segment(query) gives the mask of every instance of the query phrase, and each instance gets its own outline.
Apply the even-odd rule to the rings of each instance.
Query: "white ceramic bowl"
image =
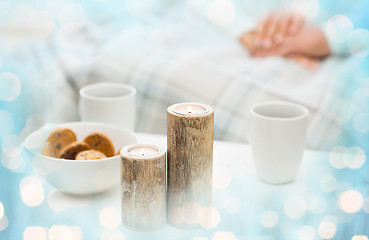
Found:
[[[54,124],[47,124],[29,135],[24,142],[24,146],[28,151],[34,170],[48,182],[56,188],[66,193],[76,195],[86,195],[95,194],[107,190],[120,182],[120,156],[115,156],[103,159],[78,161],[53,158],[40,154],[46,139],[53,130],[57,128],[69,128],[75,132],[78,141],[82,141],[87,135],[93,132],[102,132],[108,136],[112,141],[115,147],[116,153],[120,147],[138,142],[134,133],[124,128],[117,126],[103,123],[83,122],[70,122],[72,123]]]

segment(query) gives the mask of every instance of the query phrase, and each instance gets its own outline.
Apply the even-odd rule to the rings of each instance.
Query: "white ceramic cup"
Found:
[[[105,82],[97,83],[85,86],[80,89],[79,109],[79,113],[82,121],[97,122],[109,123],[121,126],[133,131],[135,126],[136,114],[135,102],[136,100],[136,89],[129,85],[121,83]]]
[[[268,183],[277,184],[287,183],[294,180],[299,169],[305,145],[308,120],[308,110],[304,107],[297,104],[285,102],[266,102],[253,106],[250,110],[250,120],[249,139],[251,146],[252,155],[255,163],[257,173],[260,179]]]

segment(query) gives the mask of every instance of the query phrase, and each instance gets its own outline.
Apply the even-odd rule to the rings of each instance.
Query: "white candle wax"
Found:
[[[192,103],[181,103],[173,106],[173,111],[178,114],[185,115],[199,115],[207,113],[209,111],[207,106],[202,104]]]
[[[141,157],[150,157],[159,155],[160,151],[159,150],[156,146],[152,145],[144,144],[136,144],[131,147],[132,148],[127,149],[127,153],[132,156]]]

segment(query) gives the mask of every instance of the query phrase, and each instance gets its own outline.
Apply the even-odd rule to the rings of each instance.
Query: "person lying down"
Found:
[[[316,68],[319,60],[326,58],[332,54],[329,44],[325,35],[320,26],[316,26],[307,24],[301,14],[290,12],[281,12],[272,12],[264,19],[260,22],[255,30],[247,32],[241,35],[240,40],[243,45],[248,48],[252,56],[255,57],[281,56],[295,60],[304,66],[312,69]]]

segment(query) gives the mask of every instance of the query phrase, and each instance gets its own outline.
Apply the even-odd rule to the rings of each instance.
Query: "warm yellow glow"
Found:
[[[192,107],[190,106],[188,106],[187,111],[188,113],[192,113]]]

